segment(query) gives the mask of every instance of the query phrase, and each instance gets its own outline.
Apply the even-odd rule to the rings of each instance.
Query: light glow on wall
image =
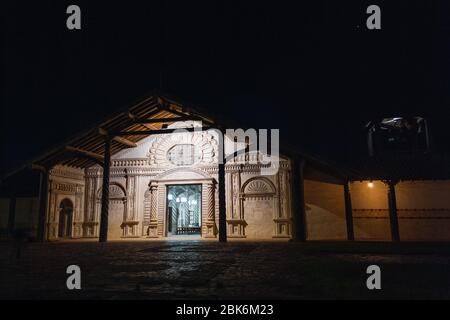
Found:
[[[371,180],[370,182],[368,182],[367,186],[370,188],[374,188],[374,184]]]

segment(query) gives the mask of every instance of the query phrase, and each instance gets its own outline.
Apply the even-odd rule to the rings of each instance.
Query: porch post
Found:
[[[16,202],[16,198],[15,189],[13,188],[9,203],[9,207],[8,224],[8,236],[12,236],[13,230],[14,232],[15,222],[15,216]]]
[[[45,225],[47,209],[48,200],[48,196],[49,190],[48,191],[49,174],[48,169],[40,170],[40,176],[39,199],[39,214],[38,218],[37,241],[40,242],[44,242],[45,238]]]
[[[392,241],[400,241],[399,227],[398,220],[398,216],[396,203],[395,182],[391,181],[390,181],[386,184],[388,184],[388,197],[389,213],[390,221],[391,237]]]
[[[347,240],[352,241],[354,240],[354,234],[353,217],[352,204],[351,199],[351,195],[349,189],[349,183],[347,180],[344,184],[344,191],[345,211],[346,216],[347,236]]]
[[[226,242],[227,240],[226,225],[226,212],[225,185],[225,164],[223,163],[219,165],[218,179],[219,203],[219,241],[222,242]]]
[[[110,156],[111,140],[108,135],[105,139],[104,159],[103,168],[103,178],[102,191],[101,206],[101,210],[100,229],[99,242],[107,242],[108,226],[109,199],[109,190],[110,168]]]
[[[299,157],[295,157],[292,162],[292,198],[293,220],[293,241],[306,241],[306,214],[305,210],[304,187],[304,169],[305,161]]]
[[[225,178],[225,166],[226,162],[225,145],[225,131],[221,129],[222,137],[221,141],[219,144],[219,148],[221,148],[219,155],[218,180],[218,190],[219,194],[218,198],[219,204],[219,242],[227,242],[227,238],[226,211]]]

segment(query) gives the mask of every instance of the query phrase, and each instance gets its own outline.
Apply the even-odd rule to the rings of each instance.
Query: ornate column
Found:
[[[231,209],[232,213],[231,217],[227,220],[228,226],[228,236],[232,238],[241,238],[245,237],[244,227],[244,223],[242,211],[243,204],[244,198],[240,193],[241,185],[241,174],[242,164],[239,169],[230,173],[231,177],[231,186],[229,186],[232,200],[231,203]]]
[[[158,236],[158,221],[157,212],[158,204],[157,206],[158,194],[158,187],[155,183],[151,183],[150,188],[150,219],[149,224],[147,230],[147,236],[151,238],[157,238]]]
[[[166,208],[167,187],[163,184],[159,184],[155,192],[157,200],[155,200],[156,206],[157,227],[158,233],[158,237],[165,237],[167,229]]]
[[[204,233],[201,234],[205,238],[216,238],[215,211],[215,185],[211,182],[207,183],[203,184],[202,188],[203,196],[202,198],[204,211],[203,217]]]
[[[47,221],[46,232],[47,236],[47,240],[57,240],[58,238],[58,228],[59,212],[57,211],[56,196],[54,189],[55,189],[55,183],[51,181],[49,183],[49,201]]]
[[[274,237],[278,237],[283,238],[290,237],[291,233],[291,229],[289,209],[288,205],[289,201],[289,193],[288,172],[284,169],[280,169],[277,175],[278,185],[278,190],[274,196],[275,218],[274,216],[275,228],[275,233]]]
[[[73,238],[81,238],[83,234],[83,216],[82,212],[83,194],[83,186],[81,185],[76,185],[75,188],[75,200],[73,216]]]
[[[224,163],[219,163],[218,178],[218,187],[219,195],[218,199],[219,203],[219,242],[227,242],[227,232],[226,227],[227,229],[226,216],[226,210],[225,187],[225,156],[223,160]]]
[[[139,221],[136,218],[136,208],[135,204],[136,186],[136,175],[126,175],[126,188],[127,200],[125,204],[125,218],[123,222],[123,237],[134,237],[138,236],[137,233]]]
[[[97,173],[94,173],[86,171],[86,175],[88,176],[85,181],[85,215],[83,223],[83,237],[96,237],[98,233],[98,221],[96,217],[97,197],[96,199],[97,183],[97,176],[96,178]]]

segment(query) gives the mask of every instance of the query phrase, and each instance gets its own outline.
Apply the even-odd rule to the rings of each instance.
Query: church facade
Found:
[[[450,171],[446,162],[440,160],[419,170],[414,166],[405,171],[426,172],[433,168],[433,175],[407,176],[397,179],[345,169],[324,159],[309,154],[280,140],[280,155],[270,157],[277,165],[276,170],[268,170],[267,155],[262,150],[246,149],[244,153],[233,154],[225,162],[219,161],[225,144],[220,142],[224,128],[237,129],[235,122],[212,114],[207,110],[180,103],[164,95],[153,93],[132,106],[119,111],[38,157],[0,181],[0,237],[13,235],[15,230],[30,230],[32,237],[40,241],[83,239],[113,240],[196,239],[223,241],[228,239],[285,241],[332,240],[397,241],[401,240],[450,241]],[[241,143],[245,146],[251,145],[250,140]]]
[[[113,240],[131,238],[158,238],[175,237],[179,235],[196,235],[202,239],[217,238],[219,221],[218,192],[218,137],[215,131],[211,131],[173,133],[147,137],[139,142],[137,147],[123,150],[114,155],[111,160],[109,198],[108,239]],[[258,161],[259,153],[255,152],[240,155],[228,162],[225,167],[225,177],[227,213],[227,238],[266,239],[287,239],[291,238],[290,175],[290,163],[288,159],[281,159],[278,172],[271,176],[261,175],[262,164]],[[97,165],[82,169],[58,165],[50,171],[49,182],[49,200],[46,233],[47,240],[55,240],[61,238],[98,238],[100,224],[103,168]],[[176,123],[178,127],[196,126],[195,122]]]

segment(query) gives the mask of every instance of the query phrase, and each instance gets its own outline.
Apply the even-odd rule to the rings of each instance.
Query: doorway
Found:
[[[72,201],[66,198],[61,201],[59,209],[60,209],[59,218],[59,230],[58,234],[59,238],[70,238],[72,235],[72,231],[73,209],[73,205]]]
[[[201,184],[191,184],[187,185],[167,185],[167,221],[167,232],[168,236],[179,235],[188,235],[201,234],[201,209],[202,205],[201,200],[202,192],[202,188]]]

